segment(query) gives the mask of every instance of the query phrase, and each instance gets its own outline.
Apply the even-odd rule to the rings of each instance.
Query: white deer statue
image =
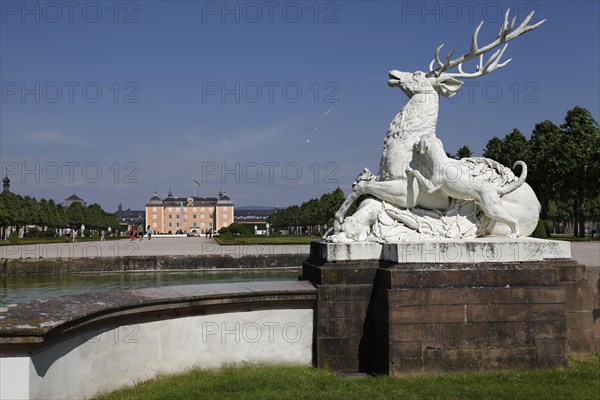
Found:
[[[473,35],[469,52],[461,57],[452,59],[455,50],[451,50],[443,62],[440,58],[441,45],[437,48],[427,73],[420,71],[413,72],[389,71],[388,86],[400,88],[410,99],[391,122],[384,143],[379,172],[376,176],[365,168],[353,184],[353,189],[336,214],[334,226],[325,239],[336,242],[344,242],[381,239],[369,239],[383,213],[410,229],[414,229],[410,221],[420,224],[423,218],[444,219],[452,208],[456,208],[457,200],[470,201],[479,211],[477,236],[488,235],[527,236],[535,229],[540,209],[538,200],[530,186],[522,182],[518,185],[513,184],[507,194],[499,190],[500,207],[518,221],[518,228],[505,224],[507,220],[482,211],[491,207],[481,207],[480,199],[466,193],[460,198],[452,197],[447,190],[430,190],[424,190],[424,183],[429,182],[433,175],[448,172],[436,170],[436,165],[426,165],[440,161],[421,157],[415,149],[421,138],[435,136],[439,105],[439,96],[451,97],[460,89],[463,83],[457,78],[475,78],[492,72],[507,65],[512,59],[501,62],[509,41],[540,26],[545,20],[529,25],[534,13],[530,13],[519,26],[515,28],[516,17],[509,23],[510,10],[506,11],[500,32],[494,41],[482,47],[478,46],[478,34],[484,22],[478,25]],[[486,181],[509,185],[518,180],[525,181],[526,167],[520,177],[515,177],[510,170],[488,159],[480,158],[462,159],[465,165]],[[479,61],[476,71],[471,73],[463,71],[463,64],[478,57]],[[353,215],[346,218],[346,213],[357,199],[362,195],[367,195]],[[498,49],[484,62],[484,55],[503,44],[502,48]],[[457,66],[458,72],[452,73],[447,71]],[[412,210],[404,213],[400,210]]]

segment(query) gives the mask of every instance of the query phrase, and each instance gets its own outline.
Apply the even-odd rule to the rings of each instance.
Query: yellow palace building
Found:
[[[229,226],[234,221],[234,204],[225,192],[220,192],[217,197],[174,197],[170,189],[167,197],[162,199],[155,193],[149,200],[145,207],[146,215],[146,227],[149,225],[155,233],[169,234],[167,233],[202,234],[211,229],[216,233],[220,228]]]

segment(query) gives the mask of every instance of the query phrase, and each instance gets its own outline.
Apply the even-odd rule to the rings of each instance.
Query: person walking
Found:
[[[77,229],[73,229],[72,232],[72,237],[73,239],[72,238],[73,243],[77,242]]]
[[[146,232],[148,236],[148,240],[151,240],[151,237],[153,232],[150,225],[148,225],[146,231]]]

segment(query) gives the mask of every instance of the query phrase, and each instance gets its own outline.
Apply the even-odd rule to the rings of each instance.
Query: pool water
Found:
[[[0,276],[0,305],[23,303],[43,298],[47,298],[78,294],[94,291],[114,290],[175,285],[189,285],[205,283],[277,280],[296,280],[301,272],[301,268],[285,268],[287,269],[222,271],[216,270],[189,272],[138,272],[116,273],[96,273],[49,275],[32,275],[24,276],[4,275]]]

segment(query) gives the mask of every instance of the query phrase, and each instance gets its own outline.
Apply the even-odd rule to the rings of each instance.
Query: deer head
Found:
[[[483,24],[483,20],[476,28],[471,41],[470,52],[452,61],[454,49],[450,51],[443,63],[440,58],[440,54],[443,44],[436,49],[434,57],[429,66],[429,72],[425,73],[421,71],[412,72],[390,71],[388,85],[392,87],[398,87],[410,98],[417,94],[429,94],[434,92],[445,97],[452,97],[464,83],[456,78],[473,78],[482,76],[507,65],[512,59],[501,62],[501,58],[506,50],[509,41],[542,25],[546,20],[540,21],[532,25],[528,25],[535,12],[530,13],[516,29],[514,29],[516,17],[509,23],[510,8],[505,12],[503,24],[496,39],[487,45],[479,48],[478,41],[478,34]],[[462,64],[477,57],[481,58],[475,72],[467,73],[462,70]],[[494,49],[503,44],[503,48],[496,50],[484,63],[484,54]],[[455,73],[449,73],[445,71],[455,67],[459,70]]]

